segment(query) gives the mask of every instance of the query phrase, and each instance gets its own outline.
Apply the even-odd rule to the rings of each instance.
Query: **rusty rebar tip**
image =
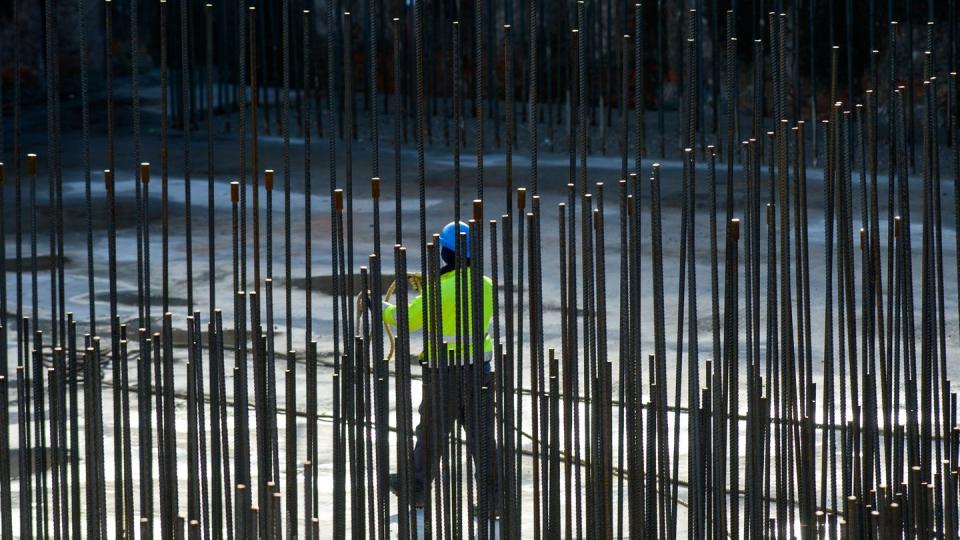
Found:
[[[264,172],[264,186],[266,191],[273,191],[274,177],[275,171],[271,169],[266,169]]]
[[[483,211],[483,201],[480,199],[474,199],[473,202],[473,220],[478,223],[482,223]]]
[[[381,181],[380,177],[371,177],[371,191],[373,199],[380,199],[380,193]]]
[[[766,213],[766,219],[768,227],[773,223],[774,215],[774,207],[772,203],[767,203],[766,208],[767,212]]]
[[[602,217],[598,208],[594,208],[593,211],[593,222],[594,228],[595,230],[599,230]]]
[[[0,184],[1,186],[4,182],[5,178],[5,173],[4,166],[3,162],[0,162]]]
[[[143,184],[148,184],[150,180],[150,163],[146,162],[142,162],[140,165],[140,179]]]
[[[738,241],[740,237],[740,232],[739,234],[740,226],[740,218],[732,218],[729,223],[729,233],[734,241]]]
[[[525,209],[526,201],[526,188],[517,188],[517,205],[519,210]]]
[[[27,154],[27,174],[30,176],[35,176],[37,173],[37,165],[38,161],[37,154],[29,153],[31,154]]]
[[[894,237],[895,239],[899,239],[900,235],[901,221],[901,217],[899,216],[895,216],[894,219]]]
[[[343,208],[343,189],[336,189],[334,192],[334,203],[335,211],[338,213],[342,212]]]
[[[230,183],[231,193],[231,201],[234,205],[238,204],[239,200],[239,182],[234,181]]]
[[[864,252],[865,236],[865,231],[864,227],[859,229],[860,235],[860,250]]]
[[[109,192],[113,191],[114,187],[114,176],[113,171],[109,170],[110,169],[103,170],[105,189]]]

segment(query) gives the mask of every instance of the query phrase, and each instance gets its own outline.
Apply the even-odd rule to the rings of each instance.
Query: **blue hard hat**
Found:
[[[469,227],[466,223],[460,222],[449,222],[441,231],[439,238],[440,247],[445,248],[451,251],[456,251],[457,240],[456,239],[459,233],[465,234],[465,242],[463,246],[463,256],[469,258],[470,253]]]

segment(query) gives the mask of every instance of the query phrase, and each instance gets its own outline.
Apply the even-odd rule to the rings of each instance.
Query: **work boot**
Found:
[[[409,491],[410,503],[412,506],[420,508],[425,505],[424,495],[422,490],[414,488]],[[398,473],[391,473],[388,480],[389,484],[389,488],[391,492],[398,496],[400,491],[401,481]]]

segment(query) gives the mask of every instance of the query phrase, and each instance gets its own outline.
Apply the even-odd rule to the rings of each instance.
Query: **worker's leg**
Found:
[[[471,422],[469,421],[472,411],[468,409],[465,413],[468,429],[468,449],[471,457],[474,461],[477,473],[478,487],[484,490],[487,510],[491,512],[499,512],[501,500],[498,478],[498,450],[495,435],[495,415],[494,398],[495,388],[494,375],[491,371],[491,364],[488,360],[482,365],[481,386],[485,388],[480,390],[480,396],[474,395],[473,386],[469,384],[467,393],[471,398],[467,400],[466,407],[473,407],[473,400],[478,399],[478,416],[475,429],[470,429]],[[469,377],[474,375],[470,372]]]
[[[459,395],[455,384],[448,384],[442,389],[437,388],[435,372],[424,370],[424,375],[429,377],[430,384],[425,384],[419,411],[420,418],[419,423],[415,429],[416,441],[413,453],[413,492],[418,495],[423,494],[435,474],[440,460],[447,434],[451,431],[457,416],[450,411],[459,411]],[[440,446],[440,452],[434,451],[433,430],[434,423],[443,420],[437,435]],[[434,411],[434,392],[440,392],[436,396],[436,403],[443,411]],[[447,373],[448,379],[455,375],[456,368],[450,368]]]

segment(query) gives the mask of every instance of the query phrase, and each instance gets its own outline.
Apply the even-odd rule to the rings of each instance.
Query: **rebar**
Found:
[[[146,12],[134,1],[122,28],[112,1],[99,12],[103,43],[91,39],[84,0],[68,10],[13,1],[12,149],[0,138],[0,254],[0,425],[17,424],[0,432],[0,536],[77,537],[245,538],[660,537],[956,537],[959,525],[957,401],[951,362],[954,290],[947,267],[960,267],[949,239],[960,205],[944,203],[948,174],[960,189],[954,10],[929,4],[928,23],[917,72],[912,7],[888,4],[886,32],[875,34],[876,6],[868,1],[863,28],[853,23],[854,4],[754,5],[579,3],[365,4],[359,19],[353,5],[330,1],[319,25],[307,4],[286,1],[260,7],[237,3],[178,6],[178,28],[168,35],[167,1]],[[192,198],[194,120],[206,131],[207,200]],[[383,191],[380,121],[392,122],[393,190]],[[659,163],[648,163],[647,104],[656,107]],[[327,169],[311,155],[324,105]],[[416,178],[418,226],[402,201],[406,177]],[[151,201],[149,155],[159,158],[160,201]],[[473,212],[463,216],[462,181],[474,173]],[[470,230],[445,238],[432,229],[463,218]],[[65,122],[70,89],[79,88],[78,125]],[[140,17],[157,16],[156,43],[141,36]],[[283,169],[283,206],[274,208],[274,166]],[[181,160],[183,191],[171,190],[170,159]],[[615,160],[603,160],[609,127],[620,145]],[[370,193],[354,184],[354,171],[370,166]],[[205,209],[207,235],[195,235],[191,215]],[[78,59],[63,39],[76,16]],[[45,113],[45,133],[33,136],[33,109]],[[554,154],[558,124],[567,132],[565,155]],[[301,135],[290,137],[291,90]],[[195,272],[193,259],[207,249],[206,276]],[[117,83],[130,74],[130,110]],[[104,171],[104,191],[93,187],[92,168]],[[709,270],[709,304],[696,280]],[[145,96],[158,97],[158,115],[147,114]],[[159,81],[142,78],[156,57]],[[36,77],[25,53],[40,50]],[[450,149],[432,144],[435,126]],[[474,149],[475,163],[462,161],[465,145]],[[170,80],[169,51],[180,52]],[[329,196],[326,218],[313,212]],[[423,389],[417,428],[414,398]],[[404,140],[410,121],[417,147]],[[41,158],[47,193],[39,194]],[[44,155],[26,153],[42,139]],[[316,179],[330,183],[318,199]],[[312,49],[326,36],[326,55]]]
[[[189,17],[190,5],[183,2],[180,7],[180,48],[181,76],[180,120],[182,132],[182,152],[183,164],[185,259],[187,287],[187,295],[188,313],[192,313],[194,308],[193,275],[193,250],[192,215],[191,156],[190,150],[191,110],[192,105],[191,96],[192,83],[190,61],[190,52],[191,47],[189,27]]]

